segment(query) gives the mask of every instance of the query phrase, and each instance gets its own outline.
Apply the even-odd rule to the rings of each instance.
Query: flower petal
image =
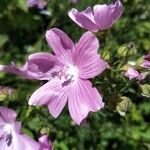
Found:
[[[1,149],[4,150],[36,150],[34,149],[39,150],[39,144],[35,141],[26,135],[24,134],[19,134],[13,131],[12,132],[12,137],[9,138],[13,138],[8,140],[10,140],[9,142],[4,138],[3,137],[0,141]]]
[[[81,56],[85,53],[93,53],[91,52],[97,53],[97,51],[99,47],[99,42],[96,36],[89,31],[85,33],[81,36],[81,37],[76,46],[76,55],[79,55],[79,57],[83,57]],[[80,58],[79,59],[80,61]]]
[[[136,69],[132,68],[128,68],[128,69],[124,75],[129,78],[129,80],[135,79],[139,80],[143,80],[146,76],[143,74],[138,72]]]
[[[99,95],[97,90],[94,87],[93,89],[91,83],[87,80],[83,80],[79,79],[75,85],[74,83],[70,89],[68,103],[69,111],[72,118],[78,125],[85,119],[90,111],[94,111],[93,112],[97,111],[104,106],[101,96]]]
[[[51,141],[48,140],[48,137],[45,133],[44,135],[40,135],[42,136],[38,139],[40,145],[40,149],[38,150],[52,150],[52,146],[53,148]]]
[[[67,90],[68,87],[66,86],[63,87],[60,81],[61,80],[56,80],[54,79],[50,81],[41,87],[32,94],[29,100],[29,105],[48,105],[49,110],[53,117],[57,118],[61,112],[65,105],[67,101],[67,95],[68,97]]]
[[[35,91],[31,96],[28,103],[30,104],[28,105],[45,105],[49,103],[51,99],[55,99],[54,98],[59,96],[58,89],[59,91],[62,87],[59,80],[54,80],[56,79],[52,80],[48,82]]]
[[[95,23],[93,18],[94,18],[92,11],[90,7],[89,6],[86,10],[79,12],[75,9],[72,9],[68,14],[71,19],[81,27],[86,29],[90,31],[97,32],[98,30],[98,28],[96,24]]]
[[[46,37],[46,39],[50,47],[53,49],[54,53],[59,55],[65,51],[69,49],[73,49],[74,47],[74,45],[72,41],[66,33],[65,34],[62,30],[55,28],[51,28],[53,29],[48,30],[45,35]]]
[[[79,68],[79,75],[80,77],[85,79],[92,78],[103,72],[108,66],[107,62],[101,59],[97,51],[99,47],[99,42],[95,35],[94,36],[91,32],[87,32],[82,36],[77,44],[76,49],[75,56],[78,56],[75,58],[75,62]]]
[[[76,11],[78,10],[74,8],[72,9],[68,12],[68,16],[78,25],[83,28],[82,24],[81,23],[77,21],[75,16],[80,12]]]
[[[27,74],[33,78],[43,80],[49,80],[51,76],[51,74],[56,68],[56,66],[59,66],[57,59],[55,56],[45,52],[41,52],[33,54],[28,57],[28,61],[25,66],[20,69],[22,70],[26,70]]]
[[[16,120],[16,117],[17,115],[15,111],[11,109],[4,107],[0,106],[0,120],[3,120],[5,122],[11,122]]]
[[[115,21],[121,17],[122,13],[123,6],[120,0],[118,0],[114,3],[116,4],[112,4],[112,8],[114,8],[114,21]]]
[[[40,146],[38,143],[39,142],[37,142],[28,136],[24,134],[20,135],[21,134],[16,135],[18,136],[18,139],[20,139],[22,143],[22,146],[21,143],[19,143],[22,149],[26,150],[38,150]],[[21,150],[21,149],[17,149],[20,150]]]
[[[68,87],[64,87],[59,91],[57,92],[59,92],[59,96],[58,96],[54,98],[49,102],[48,107],[49,111],[54,118],[57,118],[58,117],[65,106],[67,102],[68,94]]]
[[[15,74],[27,79],[33,79],[33,77],[28,75],[27,76],[26,70],[24,70],[26,67],[26,66],[21,67],[24,68],[24,69],[19,68],[17,67],[13,64],[9,66],[1,65],[0,66],[0,72],[5,72]]]
[[[150,69],[150,61],[145,61],[140,65],[145,68]]]
[[[85,79],[93,78],[98,75],[102,73],[107,67],[108,69],[108,63],[99,57],[98,54],[94,54],[94,53],[92,54],[88,54],[84,55],[83,60],[82,59],[83,64],[79,66],[80,74],[79,73],[80,78]]]
[[[150,53],[144,56],[144,60],[142,64],[140,65],[145,68],[150,69]]]
[[[27,61],[25,65],[24,66],[19,68],[14,65],[14,64],[10,66],[6,66],[0,65],[0,71],[7,72],[11,73],[16,74],[23,77],[23,78],[30,79],[47,80],[49,80],[51,76],[52,71],[54,71],[54,65],[57,66],[59,66],[55,64],[57,63],[58,65],[56,57],[48,53],[44,52],[37,52],[39,53],[32,54],[29,56]]]
[[[118,0],[114,3],[116,4],[104,5],[106,4],[102,5],[95,5],[93,9],[94,11],[94,15],[95,21],[98,26],[100,30],[105,30],[111,27],[114,22],[121,16],[122,12],[122,5],[120,1]]]

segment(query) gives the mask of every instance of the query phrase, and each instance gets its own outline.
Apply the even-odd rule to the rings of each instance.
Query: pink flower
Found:
[[[31,138],[26,135],[22,133],[21,132],[21,126],[20,122],[16,122],[16,113],[12,110],[8,108],[2,107],[0,105],[0,144],[1,150],[38,150],[39,148],[39,144]]]
[[[145,75],[141,73],[140,73],[136,70],[133,68],[128,68],[127,73],[126,71],[125,76],[129,78],[129,80],[135,79],[138,80],[143,80],[145,77]]]
[[[96,89],[97,88],[92,87],[92,83],[87,79],[92,78],[102,73],[108,66],[107,62],[106,62],[100,58],[97,52],[99,45],[98,39],[91,32],[87,32],[80,38],[79,42],[74,45],[71,39],[62,31],[56,28],[54,28],[46,32],[46,38],[55,55],[53,55],[46,53],[36,53],[29,56],[27,63],[23,67],[19,68],[12,66],[5,67],[7,66],[0,67],[2,71],[14,73],[30,79],[49,80],[48,82],[33,93],[29,100],[29,105],[47,105],[52,116],[56,118],[58,117],[65,106],[67,102],[70,114],[73,120],[79,125],[88,115],[90,111],[95,112],[101,109],[104,105],[102,98]]]
[[[45,133],[43,136],[42,134],[40,138],[39,139],[40,149],[38,150],[53,150],[53,147],[51,141],[48,140],[48,137]]]
[[[43,9],[46,5],[46,1],[44,0],[27,0],[27,3],[28,7],[36,7],[40,9]]]
[[[96,5],[93,7],[93,11],[91,7],[88,7],[87,9],[80,12],[77,10],[73,8],[68,14],[71,19],[77,24],[81,27],[86,29],[90,31],[97,32],[103,30],[105,30],[109,28],[118,20],[122,13],[122,5],[120,1],[121,0],[117,0],[116,2],[109,5],[104,4],[102,5]]]
[[[145,59],[143,63],[140,65],[145,68],[150,69],[150,54],[147,55],[143,58]]]

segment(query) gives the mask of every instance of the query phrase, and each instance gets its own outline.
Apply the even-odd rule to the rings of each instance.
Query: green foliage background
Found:
[[[23,130],[25,133],[37,140],[40,134],[41,129],[48,133],[54,145],[54,149],[59,150],[104,150],[108,149],[117,150],[146,150],[150,149],[150,125],[149,121],[150,113],[150,109],[149,98],[141,96],[140,85],[143,84],[149,84],[150,79],[148,76],[141,84],[134,81],[129,81],[123,74],[120,68],[127,63],[128,60],[136,60],[142,56],[150,52],[150,24],[149,20],[150,4],[148,0],[123,0],[123,13],[121,19],[109,30],[98,34],[101,46],[99,52],[103,58],[108,60],[110,67],[106,72],[91,81],[97,87],[104,98],[106,105],[104,109],[96,113],[91,113],[88,119],[88,124],[81,126],[74,125],[66,108],[57,119],[52,118],[46,107],[29,107],[27,103],[30,95],[39,87],[45,83],[41,81],[33,81],[25,80],[15,75],[0,73],[0,85],[9,87],[14,89],[14,94],[0,101],[0,105],[14,109],[18,115],[18,120],[22,121]],[[80,10],[85,9],[88,5],[93,6],[99,3],[108,3],[108,0],[81,0],[75,5],[70,4],[68,0],[49,0],[47,7],[50,16],[43,15],[36,8],[28,9],[26,5],[26,0],[4,0],[0,2],[0,64],[9,64],[13,61],[19,66],[23,64],[29,54],[40,51],[51,51],[46,42],[44,35],[46,30],[53,27],[57,27],[63,30],[76,42],[85,31],[76,25],[67,15],[68,12],[73,6]],[[120,115],[116,109],[117,99],[122,96],[126,96],[132,103],[128,111],[124,117]],[[120,55],[117,50],[124,44],[129,47],[130,55]],[[123,106],[121,107],[126,107],[126,102]]]

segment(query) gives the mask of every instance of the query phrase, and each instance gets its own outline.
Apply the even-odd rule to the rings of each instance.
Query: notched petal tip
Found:
[[[68,35],[61,30],[57,28],[53,28],[47,31],[46,32],[45,36],[47,41],[49,45],[53,50],[55,54],[59,55],[65,52],[66,51],[74,48],[74,45],[72,41]]]
[[[113,5],[115,5],[114,14],[114,20],[115,18],[114,22],[115,21],[120,18],[122,14],[123,6],[120,0],[117,0],[115,4]]]

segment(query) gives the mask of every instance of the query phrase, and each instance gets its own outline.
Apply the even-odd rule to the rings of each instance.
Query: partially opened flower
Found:
[[[71,19],[77,24],[81,27],[86,29],[90,31],[97,32],[103,30],[105,30],[111,27],[118,19],[121,16],[122,12],[122,5],[120,1],[120,0],[115,1],[117,2],[107,5],[106,4],[100,5],[95,5],[93,8],[89,7],[87,9],[80,12],[77,10],[73,8],[68,14]]]
[[[2,107],[0,105],[0,149],[3,150],[39,150],[39,144],[31,138],[21,132],[21,126],[20,122],[17,122],[16,119],[16,113],[12,110],[8,108]]]
[[[135,79],[138,80],[142,80],[146,77],[143,73],[139,73],[136,69],[132,68],[128,68],[125,74],[125,76],[129,78],[129,80]]]
[[[50,80],[48,82],[33,93],[29,100],[29,105],[48,105],[49,110],[53,117],[57,118],[63,109],[67,102],[70,114],[73,120],[79,125],[82,121],[82,120],[86,118],[90,111],[96,112],[101,109],[104,105],[102,98],[96,89],[97,88],[92,87],[92,83],[87,79],[92,78],[102,73],[108,66],[107,62],[106,62],[100,58],[97,52],[99,45],[98,39],[91,32],[87,32],[80,38],[79,42],[74,45],[71,39],[62,31],[56,28],[54,28],[46,32],[46,38],[55,55],[51,55],[47,53],[37,53],[29,56],[28,61],[22,68],[15,67],[13,70],[11,66],[5,67],[7,66],[1,67],[1,71],[11,72],[22,76],[31,79]]]
[[[40,149],[38,150],[53,150],[53,146],[51,142],[51,141],[48,140],[48,137],[45,133],[43,136],[42,134],[38,141],[40,146]]]
[[[145,68],[150,69],[150,54],[146,55],[144,58],[144,62],[140,65]]]
[[[27,3],[28,7],[36,7],[40,9],[43,9],[46,5],[46,1],[44,0],[27,0]]]

